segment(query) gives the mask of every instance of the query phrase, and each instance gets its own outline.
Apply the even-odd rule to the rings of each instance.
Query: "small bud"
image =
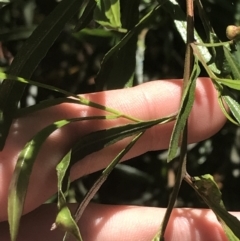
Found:
[[[238,26],[233,25],[229,25],[226,30],[226,35],[229,40],[236,40],[240,39],[240,27]]]

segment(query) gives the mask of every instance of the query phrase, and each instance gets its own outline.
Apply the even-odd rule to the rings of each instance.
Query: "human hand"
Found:
[[[37,209],[46,200],[56,191],[56,179],[55,166],[78,137],[94,131],[115,125],[126,124],[126,120],[119,119],[108,121],[95,121],[80,123],[75,123],[61,129],[52,134],[44,144],[35,164],[31,177],[25,204],[24,213],[35,210],[22,218],[19,240],[60,240],[63,233],[49,230],[53,222],[56,209],[53,205],[44,205]],[[120,241],[135,240],[150,240],[154,236],[158,229],[164,214],[164,209],[141,207],[110,206],[90,204],[79,223],[84,241],[109,240]],[[177,112],[181,96],[181,82],[176,80],[151,82],[129,89],[117,90],[85,95],[90,100],[112,107],[137,118],[146,120],[168,116]],[[104,114],[102,111],[85,106],[69,104],[61,104],[17,120],[13,124],[5,148],[0,154],[1,167],[0,172],[1,181],[0,192],[0,221],[7,220],[7,202],[8,188],[19,152],[31,137],[44,127],[56,120],[84,116]],[[189,142],[195,142],[208,138],[219,130],[226,121],[217,103],[217,94],[208,78],[198,80],[195,103],[189,121]],[[171,218],[166,233],[166,241],[179,239],[184,240],[226,240],[222,230],[213,214],[206,210],[175,209]],[[126,144],[126,139],[98,152],[87,156],[73,167],[71,173],[71,179],[74,180],[82,176],[104,168]],[[172,130],[173,123],[153,127],[145,133],[124,159],[125,160],[148,151],[167,148]],[[1,240],[9,240],[7,223],[2,222],[0,228]],[[72,209],[77,206],[71,205]]]

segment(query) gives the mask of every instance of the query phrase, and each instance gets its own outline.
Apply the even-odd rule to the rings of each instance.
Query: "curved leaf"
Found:
[[[67,205],[65,196],[66,196],[68,191],[70,182],[69,177],[69,167],[71,155],[71,149],[63,158],[56,167],[58,180],[58,213],[56,217],[55,223],[52,226],[51,230],[56,229],[54,228],[60,227],[65,231],[72,234],[77,240],[82,241],[82,238],[78,227],[75,221],[72,216],[70,211]]]
[[[214,79],[222,84],[227,86],[233,89],[240,90],[240,79],[233,79],[235,80],[231,79],[226,79],[218,78],[214,78]]]
[[[122,28],[121,17],[120,0],[96,0],[97,4],[97,5],[94,12],[94,20],[100,24],[101,25],[107,28],[116,30],[125,32],[124,31]]]
[[[16,165],[10,185],[9,191],[8,204],[8,216],[10,228],[11,240],[14,241],[16,240],[19,227],[19,224],[22,213],[29,180],[32,170],[33,165],[40,149],[42,145],[50,134],[56,130],[70,123],[83,120],[98,119],[105,119],[109,117],[103,116],[96,116],[94,117],[84,117],[58,121],[46,127],[41,131],[37,134],[36,134],[34,138],[27,143],[24,148],[21,152]]]

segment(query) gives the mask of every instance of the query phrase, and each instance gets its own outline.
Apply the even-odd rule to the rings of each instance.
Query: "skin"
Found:
[[[56,205],[42,205],[50,196],[56,192],[56,176],[55,167],[58,162],[77,139],[82,136],[93,131],[130,122],[123,119],[104,121],[87,121],[72,124],[53,133],[44,144],[34,166],[29,185],[24,211],[19,236],[19,240],[47,240],[61,240],[63,234],[62,230],[48,231],[54,221],[56,212]],[[138,240],[147,241],[152,239],[159,228],[165,209],[148,207],[114,206],[92,204],[87,207],[79,224],[84,241],[111,240],[118,241]],[[0,228],[1,240],[9,241],[7,219],[7,198],[9,185],[19,152],[28,140],[44,127],[57,120],[68,118],[93,115],[103,115],[103,111],[75,104],[63,104],[30,114],[13,122],[4,150],[0,153],[0,222]],[[130,89],[107,91],[85,95],[88,99],[108,106],[140,119],[147,120],[171,115],[177,112],[181,96],[181,87],[182,81],[176,80],[150,82]],[[166,233],[166,241],[175,240],[195,241],[200,240],[227,240],[221,228],[214,215],[209,210],[185,209],[174,209]],[[217,94],[210,80],[205,78],[197,80],[196,99],[189,120],[189,142],[195,142],[203,140],[213,135],[223,126],[226,121],[217,103]],[[128,138],[105,149],[85,157],[72,168],[71,175],[72,180],[104,168],[127,143]],[[130,158],[152,150],[164,149],[168,147],[170,137],[174,122],[168,124],[160,125],[152,128],[143,135],[134,147],[124,158],[125,161]],[[73,204],[69,206],[73,211],[77,205]]]

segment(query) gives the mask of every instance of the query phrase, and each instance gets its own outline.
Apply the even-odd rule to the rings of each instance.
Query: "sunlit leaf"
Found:
[[[225,105],[226,105],[226,101],[225,104],[222,96],[219,96],[218,99],[219,104],[221,109],[223,113],[229,121],[231,121],[233,124],[238,125],[240,124],[234,120],[228,112],[228,111]]]
[[[220,83],[229,87],[236,90],[240,90],[240,79],[233,79],[235,80],[231,79],[226,79],[218,78],[214,78],[215,80],[220,82]]]
[[[168,161],[170,161],[175,158],[177,151],[178,148],[180,135],[184,128],[188,117],[192,108],[192,106],[194,102],[195,91],[196,81],[197,78],[200,73],[200,68],[198,64],[198,62],[195,58],[195,62],[193,70],[190,78],[186,87],[184,91],[183,97],[181,101],[180,109],[174,127],[170,141],[169,151],[168,156]]]
[[[211,208],[218,218],[224,229],[227,235],[230,239],[228,240],[232,240],[236,241],[240,239],[240,221],[234,216],[227,212],[223,203],[220,190],[219,189],[212,176],[208,174],[202,176],[196,177],[193,178],[193,184],[197,192],[202,198],[207,205]]]
[[[124,32],[126,30],[122,29],[121,16],[120,0],[95,0],[97,1],[97,5],[94,12],[94,20],[103,26],[107,28],[116,30]]]
[[[83,241],[83,240],[80,233],[79,229],[74,219],[73,218],[69,209],[67,206],[63,206],[60,211],[59,211],[57,215],[56,220],[52,228],[52,230],[55,229],[55,224],[57,228],[58,227],[62,227],[61,228],[69,233],[70,233],[79,241]]]
[[[8,73],[14,75],[29,79],[36,68],[40,62],[45,56],[47,52],[63,29],[66,22],[70,20],[73,16],[79,9],[81,5],[83,0],[74,0],[70,1],[66,0],[62,0],[57,6],[49,16],[45,19],[40,24],[24,44],[20,50],[14,58],[12,63],[8,70]],[[5,141],[14,115],[17,110],[18,103],[20,100],[24,90],[25,86],[23,83],[16,82],[11,80],[6,80],[1,84],[0,93],[0,151],[4,147]]]

